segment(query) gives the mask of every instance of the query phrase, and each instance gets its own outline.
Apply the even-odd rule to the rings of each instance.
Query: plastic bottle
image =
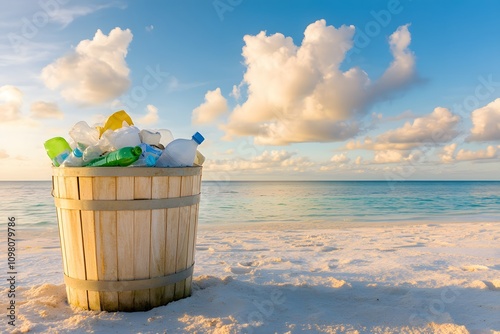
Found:
[[[69,144],[64,138],[60,137],[55,137],[48,140],[43,144],[49,157],[52,161],[53,165],[57,167],[68,157],[72,150]]]
[[[109,143],[109,150],[115,150],[120,149],[124,147],[131,147],[140,146],[141,142],[139,135],[139,129],[134,126],[126,126],[113,131],[109,130],[104,132],[101,138],[102,140],[106,139]]]
[[[133,163],[138,160],[143,150],[138,146],[135,147],[125,147],[120,149],[116,151],[111,152],[106,155],[94,160],[90,162],[87,166],[92,167],[122,166],[127,166]]]
[[[142,153],[138,160],[131,164],[130,166],[139,167],[151,167],[155,166],[158,159],[162,153],[162,150],[156,148],[149,145],[145,143],[141,143],[139,146],[141,147],[142,151]]]
[[[94,145],[98,142],[100,135],[99,130],[93,127],[90,127],[85,121],[77,122],[69,132],[70,137],[74,140],[75,143],[79,143],[81,148],[85,149],[86,147]]]
[[[173,141],[168,144],[160,157],[157,162],[156,167],[178,167],[193,166],[198,145],[204,141],[204,137],[198,132],[193,135],[191,140],[185,139],[177,139]]]
[[[61,165],[61,167],[79,167],[83,166],[84,162],[83,161],[83,152],[81,148],[79,148],[83,146],[82,144],[78,144],[75,148],[71,153],[64,161]]]
[[[131,118],[130,117],[124,110],[121,110],[114,113],[110,116],[108,118],[105,123],[103,127],[98,127],[99,132],[101,137],[106,130],[116,130],[122,127],[124,122],[129,125],[129,126],[134,125]]]

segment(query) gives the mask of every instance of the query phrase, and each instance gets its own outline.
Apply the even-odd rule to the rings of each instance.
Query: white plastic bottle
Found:
[[[83,151],[78,147],[82,145],[81,144],[77,144],[75,148],[71,153],[64,161],[61,165],[63,167],[79,167],[83,166]]]
[[[204,141],[204,137],[197,131],[192,137],[192,139],[178,139],[174,140],[167,145],[157,162],[155,167],[180,167],[193,166],[195,158],[197,147]]]

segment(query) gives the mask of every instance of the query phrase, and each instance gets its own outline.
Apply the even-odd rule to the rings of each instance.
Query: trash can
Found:
[[[68,303],[84,309],[102,311],[144,311],[191,295],[191,290],[200,193],[202,167],[169,168],[139,167],[97,167],[69,168],[53,167],[53,193],[57,214]]]

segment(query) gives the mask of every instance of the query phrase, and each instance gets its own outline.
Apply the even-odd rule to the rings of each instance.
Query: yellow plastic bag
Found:
[[[100,133],[99,137],[100,136],[108,129],[113,130],[113,131],[123,127],[123,122],[125,122],[130,126],[134,124],[132,120],[128,114],[123,110],[121,110],[114,113],[110,116],[108,118],[105,123],[103,127],[97,127]]]

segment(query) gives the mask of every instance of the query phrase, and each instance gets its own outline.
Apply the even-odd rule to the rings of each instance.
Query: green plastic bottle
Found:
[[[92,167],[101,167],[122,166],[127,166],[138,160],[142,152],[141,147],[138,146],[134,147],[125,147],[120,149],[116,151],[111,152],[104,156],[93,160],[85,166]]]
[[[57,167],[67,158],[72,151],[71,147],[65,139],[61,137],[55,137],[48,140],[43,144],[49,157],[52,161],[53,165]]]

